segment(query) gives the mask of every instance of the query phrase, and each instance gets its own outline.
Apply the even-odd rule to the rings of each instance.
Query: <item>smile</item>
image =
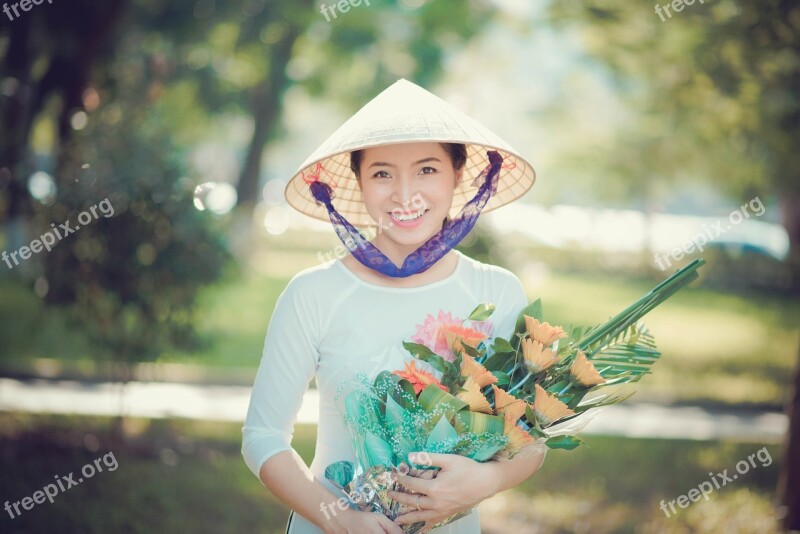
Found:
[[[401,222],[407,222],[416,220],[423,216],[428,210],[417,212],[413,214],[404,215],[398,215],[394,212],[389,213],[389,214],[393,220]]]

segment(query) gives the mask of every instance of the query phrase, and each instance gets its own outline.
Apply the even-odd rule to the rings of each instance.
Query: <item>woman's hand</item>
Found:
[[[488,465],[460,455],[450,454],[424,453],[431,461],[431,465],[441,467],[435,477],[428,479],[430,475],[416,476],[413,470],[407,475],[397,475],[397,483],[412,493],[396,491],[389,492],[389,496],[413,510],[397,517],[394,523],[409,524],[421,521],[428,522],[422,532],[426,532],[436,523],[449,517],[458,512],[469,509],[497,492],[494,474]],[[418,493],[420,510],[416,511]],[[423,470],[422,473],[431,473],[431,470]]]
[[[333,534],[403,534],[402,528],[400,527],[383,514],[375,512],[364,512],[354,509],[349,508],[338,513],[331,521],[330,527],[324,529],[326,533]]]

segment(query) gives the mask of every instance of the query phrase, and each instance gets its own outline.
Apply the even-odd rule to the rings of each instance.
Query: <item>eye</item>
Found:
[[[373,174],[373,178],[389,178],[391,177],[386,171],[380,170],[382,171],[377,171],[377,172]]]
[[[427,166],[421,169],[421,173],[424,174],[432,174],[438,172],[437,169]],[[431,171],[429,172],[424,172],[426,171]]]

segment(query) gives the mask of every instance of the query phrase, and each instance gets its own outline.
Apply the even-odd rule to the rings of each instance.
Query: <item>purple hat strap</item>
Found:
[[[487,151],[489,164],[473,183],[477,182],[480,177],[485,175],[485,179],[472,199],[465,204],[457,216],[445,224],[442,229],[430,238],[404,260],[403,265],[399,268],[364,236],[361,232],[350,224],[334,207],[331,201],[333,197],[332,190],[328,184],[318,181],[310,182],[309,187],[312,195],[317,203],[325,205],[334,228],[340,239],[358,261],[367,267],[390,277],[402,278],[425,271],[454,247],[468,234],[475,224],[480,213],[492,195],[496,193],[499,173],[504,158],[496,151]]]

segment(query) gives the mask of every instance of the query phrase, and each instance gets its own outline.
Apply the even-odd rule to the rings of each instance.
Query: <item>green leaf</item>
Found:
[[[488,460],[497,452],[505,448],[505,445],[498,444],[498,445],[486,444],[466,456],[472,459],[479,462],[483,462]]]
[[[529,435],[530,435],[535,438],[547,438],[548,436],[544,431],[540,429],[536,426],[532,426],[528,431]]]
[[[381,438],[368,430],[366,430],[364,445],[369,463],[370,466],[380,464],[387,466],[392,465],[393,453],[391,446]]]
[[[475,348],[467,344],[463,343],[462,344],[463,350],[470,356],[474,358],[478,358],[480,356],[480,352]]]
[[[440,356],[430,352],[427,354],[421,354],[417,356],[417,358],[430,364],[433,368],[449,377],[459,376],[459,368],[452,363],[445,360]]]
[[[394,383],[387,384],[389,396],[395,400],[401,407],[407,410],[413,410],[417,408],[416,395],[414,388],[410,381],[407,380],[396,375],[391,375],[395,378],[391,379]]]
[[[704,259],[699,258],[694,260],[657,285],[631,305],[604,323],[587,331],[578,342],[578,346],[584,350],[589,355],[590,347],[601,347],[615,339],[631,325],[635,324],[650,311],[668,299],[676,292],[687,285],[698,277],[697,269],[705,263]]]
[[[452,418],[458,411],[468,407],[468,403],[461,400],[447,392],[441,390],[438,386],[431,384],[421,391],[418,400],[421,407],[428,412],[432,411],[435,407],[440,407],[445,410],[445,414],[448,419]]]
[[[524,318],[524,314],[530,316],[540,321],[543,321],[543,315],[541,299],[536,299],[520,311],[517,317],[515,328],[515,333],[523,334],[527,330]]]
[[[491,372],[494,371],[502,371],[509,370],[513,367],[515,359],[515,355],[513,352],[509,353],[504,352],[502,353],[494,353],[483,362],[484,367]]]
[[[584,390],[578,390],[572,391],[568,399],[561,399],[568,407],[574,411],[579,403],[583,400],[589,389]]]
[[[396,451],[399,458],[406,459],[410,453],[421,449],[421,446],[416,445],[414,441],[407,436],[401,434],[399,435],[394,435],[397,442],[398,450]]]
[[[449,439],[456,440],[458,436],[458,434],[451,424],[448,421],[446,417],[441,416],[429,434],[425,445],[426,449],[431,448]]]
[[[508,385],[510,381],[509,375],[504,372],[500,371],[492,371],[492,374],[498,379],[495,385],[499,387],[504,385]]]
[[[363,421],[367,424],[377,427],[381,425],[383,417],[381,413],[377,411],[375,405],[372,400],[366,397],[359,391],[352,391],[345,397],[345,410],[349,417],[357,421]]]
[[[403,420],[406,414],[402,406],[396,402],[392,396],[388,396],[386,400],[385,415],[385,424],[387,429],[390,433],[394,433],[401,428]]]
[[[465,411],[460,411],[455,415],[456,423],[459,432],[472,432],[476,434],[481,434],[486,433],[502,435],[504,428],[504,421],[503,417],[484,413]]]
[[[525,408],[525,415],[529,423],[533,424],[532,425],[536,424],[537,420],[535,415],[531,408],[532,407],[528,404]]]
[[[561,449],[570,450],[574,449],[585,442],[576,436],[560,435],[562,436],[551,437],[545,442],[548,447],[552,449]]]
[[[495,305],[491,303],[482,303],[477,306],[469,315],[468,319],[474,321],[483,321],[489,318],[495,310]]]
[[[403,341],[402,344],[405,349],[410,353],[415,356],[419,357],[423,356],[428,356],[434,354],[428,347],[422,344],[415,343],[411,342]]]
[[[397,375],[394,375],[391,371],[385,370],[378,373],[373,383],[373,385],[377,387],[382,384],[386,382],[393,382],[395,381],[393,377],[397,377]]]
[[[492,350],[495,354],[500,353],[514,353],[515,351],[514,347],[505,339],[500,337],[496,337],[492,346]]]
[[[571,384],[567,374],[567,378],[561,380],[545,388],[549,393],[554,394],[561,392],[565,388]]]
[[[587,357],[595,366],[604,378],[613,379],[617,382],[636,382],[645,374],[649,373],[651,367],[660,358],[660,353],[655,348],[655,343],[652,336],[643,323],[630,326],[613,337],[609,335],[600,339],[590,347]]]

